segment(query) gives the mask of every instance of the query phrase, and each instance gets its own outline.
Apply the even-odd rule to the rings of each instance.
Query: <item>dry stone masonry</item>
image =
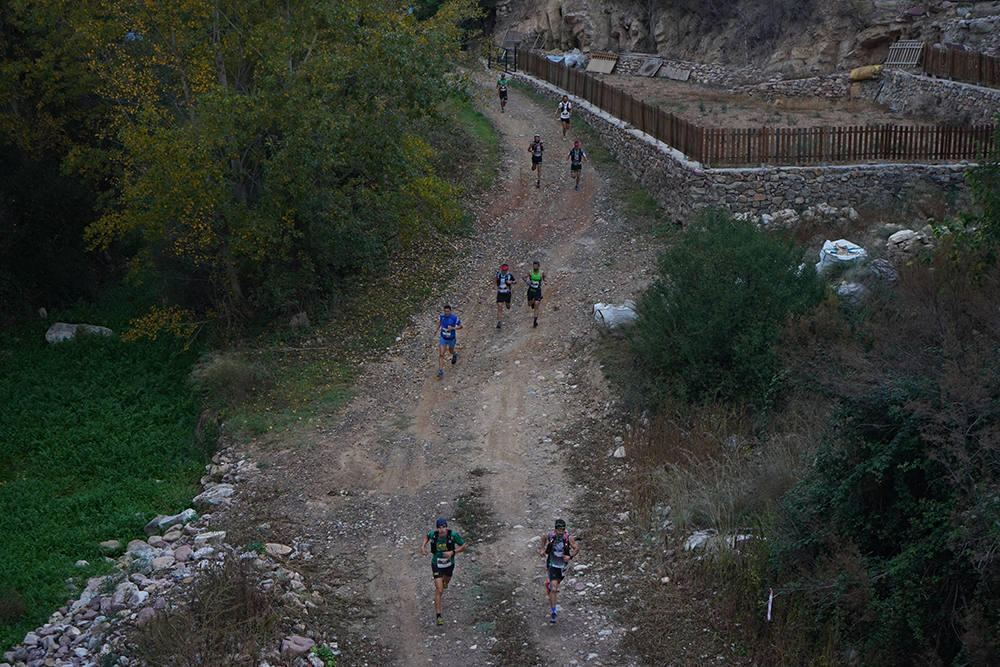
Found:
[[[825,202],[837,208],[863,205],[890,210],[896,210],[915,188],[968,193],[964,175],[970,164],[876,164],[810,167],[710,168],[688,159],[677,150],[660,142],[580,99],[574,99],[576,112],[599,134],[602,142],[622,166],[665,208],[683,217],[706,206],[722,206],[734,213],[747,212],[759,214],[790,208],[800,212],[816,202]],[[516,77],[539,93],[554,100],[562,96],[563,90],[519,72]]]
[[[980,124],[993,122],[1000,111],[1000,90],[921,75],[897,69],[884,70],[879,78],[861,84],[860,94],[876,103],[886,105],[893,110],[912,116],[925,117],[948,123],[959,124]]]

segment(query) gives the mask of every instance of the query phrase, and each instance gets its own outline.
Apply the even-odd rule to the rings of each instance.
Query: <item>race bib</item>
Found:
[[[437,564],[439,568],[449,567],[451,564],[451,558],[440,558],[440,556],[437,560]]]

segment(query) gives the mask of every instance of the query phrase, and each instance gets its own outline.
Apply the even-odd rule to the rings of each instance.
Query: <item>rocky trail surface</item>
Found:
[[[387,648],[393,664],[628,664],[634,661],[618,649],[623,632],[602,598],[618,581],[599,575],[591,560],[596,527],[578,517],[577,500],[582,493],[566,469],[568,451],[583,444],[573,435],[599,432],[612,400],[595,355],[592,307],[596,301],[620,302],[641,287],[653,252],[611,210],[607,180],[587,162],[580,192],[574,190],[566,157],[575,132],[563,143],[555,113],[512,88],[506,113],[500,113],[489,75],[482,75],[482,105],[502,135],[503,161],[497,185],[484,198],[474,237],[459,240],[452,279],[381,359],[373,360],[357,387],[357,395],[334,427],[311,435],[312,446],[282,451],[250,451],[252,457],[264,463],[253,504],[254,521],[266,521],[269,540],[310,542],[312,577],[328,581],[339,599],[370,600],[365,633]],[[540,537],[558,516],[566,519],[582,548],[577,569],[564,581],[559,625],[549,625]],[[419,554],[420,544],[438,516],[445,516],[470,545],[457,559],[455,577],[444,597],[444,627],[435,626],[430,559]],[[448,301],[465,326],[458,333],[458,361],[437,378],[436,316]],[[547,276],[538,328],[533,327],[522,278],[536,259]],[[502,329],[496,328],[494,273],[505,262],[518,280]],[[530,170],[528,145],[537,130],[547,145],[541,188]],[[614,448],[612,439],[601,444],[602,458]],[[619,459],[605,458],[607,467],[623,465]]]

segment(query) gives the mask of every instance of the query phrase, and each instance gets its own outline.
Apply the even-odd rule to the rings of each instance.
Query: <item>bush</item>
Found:
[[[851,338],[833,339],[824,326],[813,339],[798,340],[801,355],[814,357],[811,366],[800,358],[797,365],[826,397],[840,406],[826,442],[805,479],[785,499],[777,517],[771,577],[812,613],[816,629],[805,636],[818,649],[828,631],[842,648],[853,647],[866,664],[994,664],[1000,654],[1000,558],[1000,363],[1000,317],[994,301],[1000,282],[1000,267],[956,266],[943,256],[902,269],[898,291],[855,319]]]
[[[0,489],[0,588],[11,587],[17,594],[0,593],[0,650],[42,623],[68,596],[66,577],[90,577],[104,567],[98,542],[112,538],[124,541],[141,534],[143,525],[154,513],[180,511],[194,494],[205,460],[191,439],[198,407],[184,380],[194,356],[170,340],[126,344],[115,338],[87,337],[51,346],[44,341],[45,323],[34,323],[0,333]],[[102,313],[77,311],[81,321],[96,321],[117,328],[121,321]],[[94,564],[82,571],[73,565],[80,558]],[[68,321],[77,321],[73,313],[60,313]]]
[[[184,666],[211,665],[258,665],[261,649],[277,641],[278,626],[284,607],[274,588],[266,592],[261,586],[261,575],[253,569],[253,561],[231,556],[224,561],[204,570],[195,582],[191,602],[156,618],[137,632],[136,641],[139,655],[147,664]]]
[[[750,222],[737,221],[722,211],[710,210],[703,212],[660,258],[660,277],[641,298],[638,304],[639,319],[630,342],[637,358],[636,389],[648,403],[659,404],[668,394],[689,402],[745,399],[761,405],[772,395],[780,371],[775,351],[783,325],[790,314],[804,312],[821,300],[825,287],[808,264],[798,271],[800,252],[787,240],[760,232]]]
[[[205,396],[208,403],[233,406],[242,402],[256,390],[264,387],[267,378],[263,366],[248,361],[234,352],[212,352],[202,357],[193,368],[189,378],[192,385]]]

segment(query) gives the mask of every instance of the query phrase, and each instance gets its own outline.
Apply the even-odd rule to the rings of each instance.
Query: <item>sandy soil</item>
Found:
[[[607,82],[627,91],[635,97],[660,106],[681,117],[705,127],[722,127],[745,128],[764,126],[773,127],[800,127],[877,124],[887,123],[926,124],[891,111],[886,107],[861,100],[832,100],[816,97],[780,97],[772,101],[732,93],[690,82],[680,82],[660,77],[652,78],[612,74],[601,78]]]

